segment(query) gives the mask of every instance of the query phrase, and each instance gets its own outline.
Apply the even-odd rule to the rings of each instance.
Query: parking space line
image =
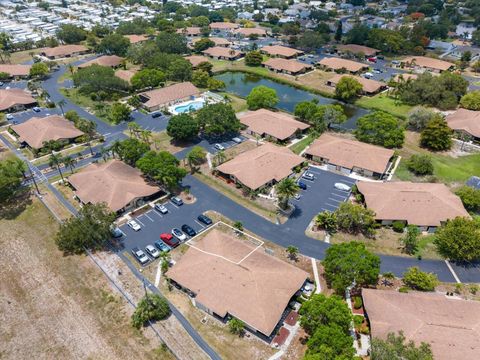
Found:
[[[202,229],[206,227],[205,226],[201,224],[201,223],[196,220],[193,221],[198,224],[200,226],[201,226]]]
[[[142,226],[146,226],[139,220],[139,218],[138,216],[135,220],[139,222]]]
[[[333,192],[330,194],[334,196],[341,197],[343,199],[347,198],[346,197],[344,194],[340,195]]]
[[[178,207],[170,201],[169,203],[173,206],[178,209]]]
[[[333,211],[329,209],[321,208],[322,210],[330,212],[334,212]]]
[[[149,212],[142,214],[144,215],[152,222],[154,222],[154,220],[147,215],[148,213]]]
[[[338,209],[338,204],[336,205],[334,205],[327,203],[324,204],[332,207],[336,209],[337,207]]]
[[[164,216],[157,211],[153,211],[153,213],[154,213],[160,217],[160,218],[164,218],[162,217]]]
[[[343,202],[346,200],[344,199],[340,200],[331,198],[328,198],[329,200],[339,202]]]

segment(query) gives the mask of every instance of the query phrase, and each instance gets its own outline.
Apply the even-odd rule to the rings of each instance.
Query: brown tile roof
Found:
[[[193,35],[200,35],[201,33],[201,28],[199,27],[188,27],[184,28],[181,28],[176,30],[176,32],[180,34]]]
[[[208,39],[214,42],[215,44],[215,46],[224,46],[222,47],[228,46],[232,44],[231,42],[224,38],[216,37],[209,37]],[[199,41],[203,39],[204,38],[196,38],[192,40],[191,43],[194,44]]]
[[[303,158],[295,154],[288,148],[266,143],[266,144],[245,152],[237,156],[233,159],[224,163],[217,167],[220,172],[234,176],[243,184],[253,190],[257,189],[274,180],[278,182],[287,177],[292,173],[292,169],[304,162]]]
[[[255,34],[259,36],[265,36],[266,34],[266,33],[265,29],[259,28],[240,28],[234,31],[234,32],[242,35],[247,37],[253,34]]]
[[[115,76],[127,82],[130,82],[131,78],[138,72],[135,70],[127,70],[119,69],[115,71]]]
[[[157,89],[146,92],[139,94],[149,99],[145,104],[148,107],[153,107],[170,103],[174,101],[183,99],[200,93],[199,89],[190,82],[182,82],[162,88]]]
[[[366,78],[360,76],[356,76],[340,74],[336,74],[327,80],[332,84],[335,85],[345,76],[354,78],[355,79],[361,84],[365,93],[375,93],[382,89],[382,88],[386,87],[386,84],[382,82],[370,79],[366,79]]]
[[[225,47],[214,46],[203,51],[202,52],[202,53],[208,56],[214,57],[235,58],[243,54],[243,53],[237,50],[232,49]]]
[[[439,226],[448,219],[452,219],[458,216],[469,217],[468,213],[465,209],[460,199],[450,191],[446,185],[438,183],[385,182],[387,183],[361,181],[357,183],[358,190],[364,195],[367,207],[373,210],[376,214],[376,218],[380,220],[403,220],[413,225],[424,226]]]
[[[53,115],[41,118],[34,117],[23,123],[17,125],[13,125],[12,128],[19,136],[19,140],[26,143],[31,147],[37,149],[42,148],[45,141],[53,140],[72,139],[84,134],[83,132],[76,128],[72,122],[59,115]]]
[[[290,115],[280,112],[276,112],[265,109],[259,109],[259,110],[248,112],[241,116],[239,116],[240,122],[247,126],[252,131],[261,135],[265,134],[276,138],[277,139],[282,140],[286,139],[295,134],[296,130],[304,130],[310,127],[310,125],[304,123],[296,120]]]
[[[115,55],[104,55],[106,56],[101,56],[95,59],[91,60],[79,65],[78,67],[81,68],[85,68],[94,64],[107,67],[116,67],[120,65],[123,60],[123,58]]]
[[[351,72],[357,72],[363,69],[368,68],[368,65],[361,63],[345,59],[333,57],[329,57],[331,58],[325,58],[317,63],[321,65],[334,70],[338,70],[345,69]]]
[[[303,54],[303,52],[299,50],[287,47],[278,45],[274,45],[272,46],[265,46],[260,49],[261,51],[266,53],[272,56],[277,56],[292,57],[297,56],[301,54]]]
[[[146,41],[149,39],[146,35],[139,35],[133,34],[131,35],[124,35],[124,37],[125,37],[129,40],[131,44],[133,44]]]
[[[197,67],[200,64],[204,62],[208,62],[209,60],[207,57],[203,56],[195,55],[191,55],[193,56],[188,56],[184,58],[189,61],[192,65],[193,67]]]
[[[421,67],[434,69],[438,70],[443,71],[447,70],[453,66],[454,66],[454,64],[449,62],[437,59],[421,56],[411,56],[413,57],[408,57],[403,60],[402,59],[402,63],[406,63],[411,64],[413,61],[416,66]]]
[[[28,76],[30,71],[31,65],[10,64],[0,64],[0,72],[6,73],[12,76]]]
[[[190,247],[180,260],[167,272],[167,276],[196,294],[195,300],[209,309],[219,316],[223,317],[229,314],[241,320],[250,326],[268,336],[274,330],[291,298],[301,287],[307,278],[308,274],[302,270],[265,253],[264,249],[246,241],[238,239],[217,229],[213,229],[201,239],[195,242],[194,247]]]
[[[461,108],[455,112],[447,116],[446,119],[448,125],[451,129],[464,131],[473,136],[479,138],[480,136],[480,111],[474,111]]]
[[[343,52],[349,51],[355,54],[359,53],[363,53],[366,56],[373,56],[380,52],[379,50],[370,47],[354,44],[347,44],[343,45],[337,45],[337,49]]]
[[[280,58],[271,58],[264,62],[263,61],[263,65],[278,71],[285,71],[295,73],[301,72],[313,68],[311,65],[300,62],[299,61]]]
[[[61,45],[56,47],[50,48],[44,48],[42,52],[44,54],[47,56],[52,57],[50,56],[57,57],[62,57],[72,55],[76,53],[79,53],[88,51],[88,48],[82,45]]]
[[[35,104],[36,100],[31,96],[31,94],[21,89],[0,89],[0,111],[8,110],[10,108],[16,105],[28,105]]]
[[[394,155],[394,151],[377,146],[357,141],[347,139],[324,133],[306,150],[305,154],[321,157],[329,161],[327,162],[350,169],[356,167],[378,173],[382,174],[385,172],[390,159]]]
[[[75,189],[75,194],[85,203],[90,203],[95,204],[105,202],[112,211],[117,211],[121,209],[137,198],[153,195],[159,191],[158,187],[147,184],[140,171],[128,165],[121,161],[115,159],[105,163],[92,163],[77,173],[70,176],[68,180]]]
[[[214,22],[209,25],[209,26],[211,29],[224,30],[228,30],[237,29],[239,26],[239,24],[226,22]]]
[[[362,289],[363,301],[370,321],[372,336],[385,339],[388,333],[393,332],[403,331],[407,341],[413,340],[418,346],[422,342],[430,343],[435,360],[472,359],[478,359],[480,352],[480,302],[453,298],[437,293],[427,293],[415,292],[403,293],[386,290]]]

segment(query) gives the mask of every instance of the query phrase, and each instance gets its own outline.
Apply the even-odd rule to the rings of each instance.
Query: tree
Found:
[[[297,260],[297,256],[299,252],[299,248],[292,245],[291,245],[287,247],[286,252],[288,253],[288,257],[292,260]]]
[[[363,90],[363,86],[354,78],[349,76],[343,76],[336,85],[335,90],[335,95],[338,99],[349,102],[355,99],[360,95]]]
[[[366,208],[361,205],[348,202],[342,202],[335,212],[338,228],[343,231],[354,234],[358,234],[361,233],[368,237],[372,237],[375,233],[376,224],[374,214],[372,210]]]
[[[208,90],[213,91],[217,91],[221,90],[225,88],[225,84],[223,81],[210,77],[207,82],[207,86]]]
[[[35,78],[43,78],[48,75],[49,71],[47,64],[42,62],[38,62],[33,64],[32,65],[29,72],[30,77]]]
[[[420,131],[424,129],[427,123],[435,116],[435,112],[422,106],[418,106],[411,110],[408,115],[408,124],[411,129],[416,131]]]
[[[169,121],[167,127],[167,134],[177,141],[188,141],[194,139],[198,134],[200,129],[198,121],[190,115],[186,113],[172,116]]]
[[[351,286],[354,280],[358,287],[376,284],[380,271],[380,258],[376,255],[366,250],[365,245],[359,242],[353,241],[347,243],[335,244],[329,247],[326,251],[326,256],[322,263],[325,269],[325,273],[326,279],[330,287],[334,289],[339,294],[343,294],[347,287]]]
[[[130,138],[119,142],[118,145],[112,144],[112,150],[118,154],[121,160],[132,166],[134,166],[137,161],[149,150],[149,145],[137,139]]]
[[[427,154],[413,154],[407,161],[407,166],[408,170],[412,172],[416,175],[429,175],[433,174],[434,169],[432,161],[431,156]]]
[[[480,212],[480,189],[476,189],[472,187],[464,185],[455,191],[455,194],[460,197],[463,204],[468,211],[476,212]]]
[[[313,31],[307,30],[303,34],[299,36],[295,44],[297,48],[301,49],[307,52],[312,52],[322,46],[329,41],[329,34],[321,33],[317,31]]]
[[[169,79],[176,81],[180,81],[182,82],[190,80],[192,76],[192,66],[190,62],[182,58],[178,58],[180,59],[173,60],[168,67],[167,74]]]
[[[428,122],[424,129],[421,133],[420,140],[420,145],[431,150],[436,151],[442,151],[450,149],[452,145],[452,135],[453,131],[449,128],[447,123],[441,115],[436,115]]]
[[[332,124],[340,124],[346,121],[347,117],[342,106],[338,104],[330,104],[326,105],[322,105],[318,106],[317,115],[321,118],[323,123],[329,128],[330,128]]]
[[[416,347],[415,343],[411,340],[407,343],[402,331],[400,331],[398,337],[393,333],[388,333],[386,340],[384,340],[377,338],[372,338],[371,343],[371,352],[370,356],[371,360],[433,360],[434,358],[429,344],[424,342],[421,343],[419,347]]]
[[[213,66],[210,62],[206,61],[204,61],[202,62],[196,66],[197,71],[198,70],[202,70],[206,72],[210,75],[212,75],[212,72]]]
[[[95,136],[96,134],[96,130],[97,124],[93,121],[81,118],[78,117],[78,119],[74,121],[76,127],[83,132],[86,136],[88,140],[88,144],[91,155],[93,155],[93,151],[91,146],[91,142]]]
[[[231,105],[222,103],[218,103],[205,106],[197,112],[197,120],[200,125],[200,127],[207,136],[218,136],[229,133],[235,133],[239,131],[241,125]]]
[[[81,28],[77,26],[69,24],[63,24],[57,32],[57,38],[61,41],[67,44],[75,44],[85,40],[87,36],[87,32]]]
[[[323,228],[326,232],[331,233],[332,233],[336,232],[337,228],[337,217],[335,212],[325,211],[323,211],[318,214],[315,219],[315,223],[318,227]]]
[[[343,332],[348,333],[352,319],[352,314],[346,303],[342,299],[341,297],[334,295],[328,297],[323,294],[313,294],[309,300],[304,303],[300,309],[299,314],[301,315],[300,324],[309,335],[313,335],[319,327],[335,325],[339,327]]]
[[[159,86],[163,86],[166,79],[164,72],[156,69],[142,69],[133,75],[130,81],[133,87],[138,90],[148,88],[154,88]]]
[[[356,23],[351,29],[351,30],[347,32],[345,40],[347,44],[354,44],[363,45],[367,42],[370,29],[367,25],[360,23]]]
[[[240,320],[235,318],[231,318],[228,322],[229,330],[232,334],[237,334],[239,335],[243,333],[244,332],[245,324]]]
[[[376,111],[362,117],[357,120],[357,128],[354,133],[358,140],[369,143],[382,146],[388,148],[401,147],[404,140],[404,127],[397,118],[389,114],[380,111]]]
[[[112,105],[110,109],[110,119],[114,124],[118,124],[121,122],[130,120],[130,113],[131,113],[130,109],[126,104],[117,102]]]
[[[140,329],[146,322],[163,320],[169,316],[171,312],[169,304],[167,300],[163,297],[157,294],[149,294],[144,296],[137,305],[136,309],[132,315],[132,324],[135,328]]]
[[[437,230],[435,234],[434,244],[435,244],[438,252],[443,256],[453,261],[460,262],[471,262],[480,259],[480,227],[479,222],[471,219],[460,217],[448,221]]]
[[[353,340],[351,336],[343,331],[337,325],[329,326],[324,325],[319,327],[315,333],[308,339],[307,343],[308,349],[306,355],[317,355],[319,359],[353,359],[355,352],[353,346]]]
[[[122,57],[126,56],[130,43],[129,39],[118,33],[113,33],[115,34],[110,34],[104,37],[98,45],[96,50],[100,53],[111,55],[116,55]]]
[[[197,166],[205,162],[206,158],[206,151],[200,146],[195,146],[186,154],[186,159],[189,165],[193,172],[195,166]]]
[[[409,225],[405,234],[401,239],[405,253],[409,254],[410,255],[414,254],[417,250],[418,244],[418,236],[420,235],[420,231],[417,226],[413,225]]]
[[[259,52],[261,51],[249,51],[245,56],[245,64],[248,66],[259,66],[262,64],[263,60],[263,55]]]
[[[167,151],[161,151],[157,152],[153,151],[148,151],[145,155],[136,161],[136,167],[140,169],[145,175],[170,189],[177,187],[179,182],[186,176],[187,172],[184,168],[180,168],[178,159]]]
[[[403,275],[403,280],[404,284],[414,290],[423,291],[434,291],[436,286],[438,285],[438,280],[436,275],[432,273],[427,273],[422,271],[417,267],[410,267]]]
[[[72,174],[73,172],[73,170],[77,160],[76,159],[69,156],[65,156],[62,160],[63,163],[66,168],[67,166],[70,170]]]
[[[256,110],[262,108],[273,108],[277,104],[279,100],[275,90],[262,85],[261,85],[252,89],[247,98],[247,105],[250,110]]]
[[[313,117],[317,111],[319,106],[315,103],[311,101],[305,101],[297,103],[294,109],[294,115],[302,121],[306,122],[310,122]]]
[[[9,159],[0,161],[0,203],[4,204],[13,199],[17,196],[22,189],[22,182],[24,178],[24,174],[27,168],[24,162],[17,158],[12,158],[14,159]]]
[[[194,70],[192,76],[192,83],[196,86],[200,88],[207,88],[210,77],[208,73],[202,70]]]
[[[157,37],[155,41],[158,47],[162,52],[174,54],[183,54],[188,53],[187,43],[185,37],[181,34],[165,32],[161,32]]]
[[[78,69],[73,75],[73,81],[75,86],[78,87],[80,92],[87,95],[94,94],[98,97],[99,93],[103,93],[107,99],[117,92],[126,93],[129,86],[125,81],[115,76],[114,71],[112,68],[102,66],[94,64],[85,68]]]
[[[49,158],[49,166],[52,167],[56,167],[61,177],[62,181],[63,183],[64,181],[64,179],[63,174],[61,170],[62,160],[63,160],[61,156],[52,152]]]
[[[294,179],[287,177],[279,182],[275,187],[275,190],[279,198],[279,206],[284,210],[288,208],[288,200],[293,196],[298,193],[299,187]]]
[[[86,249],[93,250],[102,249],[111,235],[110,230],[112,224],[115,219],[115,214],[109,209],[105,203],[99,204],[86,204],[80,209],[77,217],[72,217],[64,221],[61,225],[56,235],[55,242],[60,250],[67,254],[78,254],[83,253]]]
[[[463,108],[471,110],[480,110],[480,92],[479,90],[475,90],[464,95],[460,100],[460,104]]]
[[[215,42],[208,38],[201,38],[201,39],[195,42],[193,47],[195,52],[198,53],[200,53],[205,50],[211,47],[213,47],[215,46]]]
[[[338,42],[340,42],[343,34],[342,23],[341,21],[338,21],[336,30],[334,39]]]

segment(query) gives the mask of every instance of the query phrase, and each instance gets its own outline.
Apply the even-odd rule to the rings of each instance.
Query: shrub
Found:
[[[469,286],[469,290],[471,294],[476,295],[479,290],[479,286],[475,284],[472,284]]]
[[[148,321],[155,321],[164,319],[169,316],[171,311],[168,303],[166,299],[160,295],[154,294],[150,294],[140,300],[137,307],[132,315],[132,325],[138,329],[142,326]]]
[[[409,288],[404,286],[402,287],[400,287],[398,291],[401,293],[407,293],[409,292]]]
[[[359,309],[362,308],[363,304],[362,298],[360,296],[356,296],[352,299],[354,300],[354,305],[353,305],[355,309]]]
[[[405,223],[402,221],[395,221],[392,223],[392,227],[395,232],[401,233],[403,232],[405,227]]]
[[[425,291],[434,291],[435,287],[438,283],[438,280],[435,274],[431,273],[427,273],[422,271],[417,267],[411,267],[404,273],[403,277],[403,281],[405,285],[414,290]]]
[[[480,91],[476,90],[468,93],[463,96],[460,101],[460,104],[463,108],[471,110],[480,110]]]
[[[431,157],[425,154],[415,154],[410,157],[407,161],[407,166],[408,170],[412,172],[416,175],[429,175],[433,174],[434,169]]]

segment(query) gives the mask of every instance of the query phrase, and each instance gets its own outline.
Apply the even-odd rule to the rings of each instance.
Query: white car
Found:
[[[337,189],[344,191],[350,191],[351,189],[351,187],[343,183],[335,183],[334,186]]]
[[[298,193],[297,192],[294,196],[295,199],[298,200],[300,199],[301,195]]]
[[[152,245],[147,245],[145,249],[148,254],[154,258],[158,258],[160,256],[160,252],[157,249],[157,248]]]
[[[141,250],[137,247],[136,247],[131,250],[136,259],[140,262],[141,265],[144,265],[150,261],[150,260],[146,254]]]
[[[168,209],[162,204],[155,204],[155,209],[161,213],[163,214],[167,214],[168,213]]]
[[[6,117],[7,120],[11,120],[15,118],[14,117],[12,114],[7,114]]]
[[[233,141],[238,144],[242,143],[242,139],[238,137],[234,137],[233,139],[232,137],[232,141]]]
[[[127,224],[131,229],[135,231],[139,231],[141,228],[141,227],[135,220],[131,220],[127,222]]]
[[[175,236],[178,240],[183,241],[187,240],[187,236],[181,230],[177,228],[173,228],[171,232],[173,236]]]
[[[223,145],[222,145],[218,143],[214,145],[214,148],[221,151],[226,149],[225,148]]]
[[[302,176],[303,178],[308,180],[313,181],[314,179],[315,178],[313,173],[306,171],[308,172],[305,172]]]
[[[367,79],[369,79],[373,77],[374,75],[372,73],[368,72],[364,74],[363,77]]]

